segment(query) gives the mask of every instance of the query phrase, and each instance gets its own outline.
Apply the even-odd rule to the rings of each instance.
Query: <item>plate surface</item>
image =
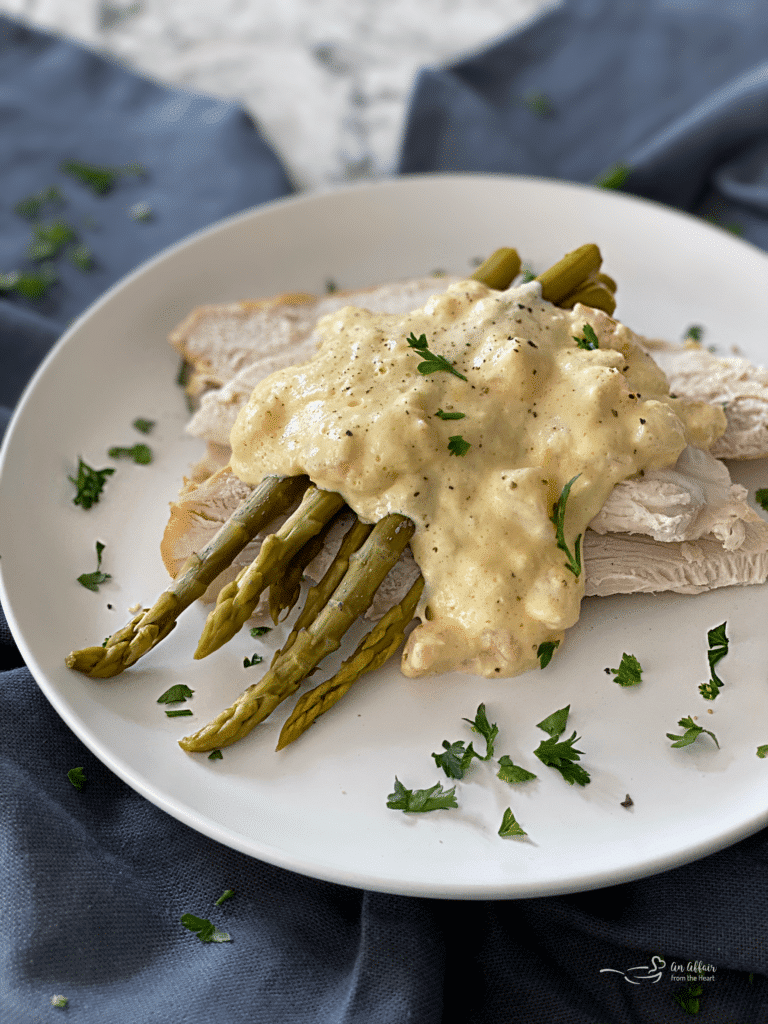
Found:
[[[727,588],[701,596],[637,596],[585,600],[581,619],[547,670],[497,682],[459,675],[408,681],[393,663],[367,677],[297,743],[275,754],[280,712],[217,761],[184,754],[175,742],[226,707],[261,671],[241,664],[258,651],[268,658],[281,633],[256,641],[246,631],[202,663],[190,658],[205,612],[191,607],[172,636],[125,675],[95,682],[64,667],[69,650],[99,641],[125,622],[132,605],[151,602],[168,583],[157,551],[170,500],[203,446],[183,433],[188,414],[175,379],[178,359],[165,343],[166,333],[197,304],[265,296],[285,290],[323,291],[328,278],[348,288],[433,272],[471,273],[472,259],[511,244],[537,272],[586,240],[600,244],[606,269],[619,283],[617,316],[642,333],[678,340],[692,323],[705,325],[707,342],[727,355],[734,344],[758,363],[767,361],[768,256],[724,231],[654,204],[585,186],[503,176],[422,176],[281,201],[225,221],[167,251],[116,286],[71,327],[40,369],[17,410],[0,459],[0,592],[12,630],[35,678],[59,714],[95,754],[132,787],[186,824],[242,852],[304,874],[377,891],[451,898],[510,898],[590,889],[656,872],[720,849],[768,823],[768,761],[756,758],[756,746],[768,742],[768,588]],[[472,739],[467,723],[481,701],[500,730],[495,750],[538,774],[536,781],[511,787],[496,778],[491,763],[476,764],[457,786],[459,809],[409,816],[385,807],[396,776],[411,789],[449,783],[430,756],[445,740]],[[583,788],[569,785],[531,753],[545,735],[535,724],[566,703],[592,783]],[[80,454],[92,467],[116,466],[99,503],[87,512],[74,505],[70,481]],[[708,676],[706,631],[727,620],[731,650],[718,669],[726,685],[715,702],[704,702],[697,688]],[[130,425],[138,415],[158,421],[149,441],[156,457],[148,467],[109,460],[107,447],[141,440]],[[177,681],[193,687],[192,718],[168,720],[156,697]],[[672,749],[666,736],[686,714],[716,733],[720,750],[705,736],[688,748]],[[604,670],[618,665],[623,651],[636,655],[645,670],[641,686],[621,689]],[[95,569],[95,541],[105,543],[103,570],[113,577],[96,595],[80,586],[76,576]],[[733,476],[751,488],[768,485],[768,464],[735,467]],[[530,838],[502,839],[496,833],[508,805]]]

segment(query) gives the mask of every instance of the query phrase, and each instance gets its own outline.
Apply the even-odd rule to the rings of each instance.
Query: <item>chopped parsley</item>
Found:
[[[120,167],[101,166],[73,160],[63,162],[60,166],[60,170],[87,187],[96,195],[104,195],[112,189],[121,175],[128,175],[139,176],[145,173],[144,166],[137,164],[131,164]]]
[[[621,686],[631,686],[639,684],[642,680],[642,668],[637,658],[630,654],[623,653],[620,664],[619,669],[607,669],[608,672],[614,674],[614,681]]]
[[[757,746],[756,756],[763,759],[768,757],[768,744]]]
[[[407,789],[395,776],[394,791],[387,797],[387,807],[409,813],[417,813],[428,812],[440,809],[454,808],[458,807],[455,795],[455,786],[445,791],[439,782],[429,789],[413,790]]]
[[[579,741],[575,730],[567,740],[561,740],[560,737],[565,728],[570,708],[569,704],[538,723],[538,727],[549,734],[550,738],[541,742],[534,752],[542,763],[557,770],[566,782],[583,786],[590,782],[590,775],[584,768],[576,763],[583,752],[575,748],[574,744]]]
[[[482,736],[485,741],[486,747],[486,754],[482,756],[476,753],[475,755],[478,759],[486,761],[492,757],[494,752],[494,744],[498,734],[498,727],[496,723],[489,723],[486,713],[485,704],[481,703],[478,707],[474,719],[463,718],[463,720],[471,726],[472,730]]]
[[[27,251],[29,258],[34,262],[46,261],[57,257],[68,243],[76,239],[76,233],[71,226],[62,221],[56,221],[49,224],[36,224],[33,229],[33,237]]]
[[[692,340],[698,342],[700,342],[704,334],[704,327],[701,325],[690,325],[683,336],[683,340]]]
[[[63,201],[63,197],[59,189],[53,185],[37,193],[29,196],[18,202],[14,208],[14,212],[25,219],[34,220],[38,218],[45,207],[51,205],[59,206]]]
[[[256,626],[251,628],[250,633],[251,637],[258,638],[270,632],[272,627],[264,626]]]
[[[181,916],[180,921],[183,926],[197,935],[198,939],[202,942],[213,942],[218,943],[231,941],[231,936],[227,933],[215,927],[210,920],[200,918],[192,914],[187,913]]]
[[[412,331],[407,340],[408,345],[413,348],[422,356],[424,361],[417,365],[417,370],[423,375],[428,375],[435,372],[442,371],[449,372],[466,382],[467,378],[454,368],[451,362],[441,355],[436,355],[429,351],[427,339],[425,333],[416,338]]]
[[[94,269],[95,265],[95,261],[92,252],[86,244],[81,243],[68,250],[67,254],[70,261],[76,268],[82,272],[88,272]]]
[[[540,662],[540,666],[543,670],[550,662],[555,650],[559,645],[561,641],[557,640],[555,641],[544,641],[538,646],[536,655]]]
[[[233,897],[235,893],[233,889],[228,889],[223,892],[221,896],[216,900],[214,905],[219,906],[229,899]]]
[[[579,473],[566,483],[558,499],[554,504],[551,520],[555,527],[557,547],[565,553],[567,557],[566,567],[578,578],[581,572],[581,556],[580,552],[581,534],[575,539],[573,555],[569,550],[564,535],[564,523],[566,504],[573,484],[580,474]]]
[[[529,266],[524,265],[521,271],[521,284],[528,283],[536,279],[536,275],[533,269]]]
[[[446,412],[442,409],[438,409],[435,415],[439,418],[443,420],[456,420],[460,419],[465,418],[465,414],[460,412]]]
[[[184,702],[193,695],[194,691],[185,684],[175,684],[167,690],[157,699],[157,703],[167,704],[171,704]]]
[[[69,1001],[67,997],[61,994],[55,994],[50,998],[51,1005],[57,1008],[65,1008],[68,1004]]]
[[[451,455],[461,456],[465,456],[471,447],[471,444],[464,439],[461,435],[454,435],[449,438],[448,449]]]
[[[144,443],[140,442],[130,447],[112,446],[108,451],[109,456],[116,459],[123,458],[129,458],[138,464],[145,465],[150,463],[153,457],[151,449]]]
[[[596,186],[607,189],[620,189],[627,181],[631,172],[629,165],[622,163],[616,163],[597,176],[593,182]]]
[[[585,323],[582,329],[582,336],[572,336],[580,349],[589,350],[595,350],[599,349],[599,341],[594,330],[590,324]]]
[[[132,422],[132,426],[138,431],[145,434],[149,434],[153,429],[156,421],[141,417],[136,419]]]
[[[678,725],[685,731],[680,735],[669,733],[665,735],[672,741],[671,746],[677,748],[689,745],[695,742],[702,733],[708,734],[719,748],[719,744],[714,733],[695,724],[694,720],[690,716],[686,716],[678,721]]]
[[[699,983],[689,985],[684,989],[672,992],[672,999],[686,1012],[691,1015],[697,1015],[700,1011],[700,998],[703,993],[703,985]]]
[[[103,543],[96,541],[95,546],[97,557],[97,567],[95,571],[90,573],[81,574],[77,579],[80,584],[91,591],[98,592],[99,586],[112,578],[111,575],[100,572],[103,551],[105,547]]]
[[[508,755],[503,755],[498,759],[499,769],[497,773],[497,777],[508,784],[516,784],[530,781],[538,777],[535,774],[513,763],[511,759]]]
[[[43,263],[35,271],[13,271],[0,275],[0,293],[13,292],[25,298],[33,300],[43,298],[48,290],[58,279],[50,263]]]
[[[523,104],[527,110],[539,117],[544,118],[550,118],[555,116],[557,112],[554,104],[550,97],[542,92],[536,91],[532,91],[525,94],[522,99]]]
[[[473,758],[479,756],[475,751],[471,742],[466,747],[464,741],[449,742],[445,740],[441,742],[444,749],[443,753],[432,753],[431,755],[435,760],[437,766],[442,768],[448,778],[462,779]]]
[[[220,749],[216,748],[208,755],[208,760],[216,760],[223,759],[223,755]]]
[[[768,511],[768,488],[758,488],[755,493],[755,501],[766,511]]]
[[[725,630],[727,623],[725,622],[708,632],[708,659],[710,670],[710,680],[706,683],[700,685],[699,690],[704,699],[712,700],[716,698],[723,683],[715,670],[715,665],[728,653],[729,643]]]
[[[247,668],[261,664],[263,661],[263,657],[255,653],[250,659],[246,657],[243,661],[243,666]]]
[[[83,767],[76,767],[71,769],[66,773],[69,781],[76,789],[81,790],[87,779]]]
[[[194,712],[190,709],[166,709],[165,713],[167,717],[177,717],[192,716]]]
[[[72,502],[88,510],[99,501],[108,476],[114,473],[114,468],[108,468],[97,470],[89,466],[79,456],[77,477],[67,477],[76,487],[76,495]]]
[[[504,812],[501,824],[497,834],[503,837],[520,836],[527,836],[527,834],[522,828],[516,820],[509,806]]]

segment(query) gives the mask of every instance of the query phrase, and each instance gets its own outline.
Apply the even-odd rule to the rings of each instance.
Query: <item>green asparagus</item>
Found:
[[[331,597],[308,628],[301,630],[293,644],[272,665],[260,682],[249,687],[233,705],[196,733],[179,741],[182,748],[189,751],[205,751],[230,745],[248,734],[254,726],[265,719],[280,702],[295,692],[301,682],[325,656],[337,650],[345,633],[359,616],[369,607],[378,586],[399,558],[414,532],[414,524],[407,517],[394,513],[385,517],[376,524],[362,547],[351,555],[349,569]]]
[[[105,644],[71,652],[65,661],[68,666],[95,678],[107,678],[118,674],[131,665],[166,636],[174,628],[178,615],[205,592],[208,586],[252,539],[277,516],[289,509],[308,486],[307,477],[283,478],[271,476],[265,479],[240,506],[203,549],[189,558],[176,578],[150,609],[145,609],[109,638]]]

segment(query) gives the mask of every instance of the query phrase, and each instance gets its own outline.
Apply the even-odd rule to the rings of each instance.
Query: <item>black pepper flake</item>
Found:
[[[617,410],[613,409],[611,411],[614,417],[617,418],[618,418],[618,414]]]
[[[352,437],[353,435],[352,431],[348,430],[345,431],[347,432],[345,432],[347,436]]]
[[[644,425],[646,422],[647,421],[643,418],[639,418],[639,422]]]
[[[630,795],[626,793],[625,799],[621,802],[621,806],[628,808],[633,807],[634,803]]]
[[[532,340],[528,339],[527,342],[529,345],[535,349],[539,348],[538,347]]]

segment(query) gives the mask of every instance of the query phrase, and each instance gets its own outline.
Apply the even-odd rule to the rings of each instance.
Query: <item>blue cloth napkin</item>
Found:
[[[714,1024],[768,1022],[768,835],[764,832],[690,866],[590,894],[485,903],[428,900],[363,892],[296,876],[220,846],[167,816],[112,775],[63,724],[35,685],[0,616],[0,907],[0,1024],[66,1019],[84,1024],[251,1024],[439,1024],[658,1024],[695,1014]],[[572,0],[529,26],[446,68],[424,70],[416,81],[404,135],[400,171],[513,171],[589,182],[615,164],[629,169],[624,188],[739,226],[747,238],[768,248],[768,8],[756,0]],[[83,273],[63,254],[51,260],[58,282],[34,302],[6,289],[0,299],[0,403],[7,417],[25,381],[67,322],[126,271],[174,240],[226,214],[290,192],[290,182],[247,115],[233,104],[155,86],[74,45],[0,18],[0,273],[26,266],[31,227],[13,208],[18,201],[57,185],[67,205],[60,212],[93,256],[95,269]],[[122,168],[139,162],[147,173],[121,172],[101,197],[59,170],[66,159]],[[178,923],[185,912],[210,919],[233,937],[232,943],[204,944]],[[713,968],[699,987],[671,982],[674,965]],[[72,766],[83,766],[88,782],[80,792],[65,777]],[[128,213],[138,202],[150,205],[152,220],[134,220]],[[64,1010],[50,1005],[57,993],[70,1000]],[[236,894],[218,907],[214,902],[229,888]]]

